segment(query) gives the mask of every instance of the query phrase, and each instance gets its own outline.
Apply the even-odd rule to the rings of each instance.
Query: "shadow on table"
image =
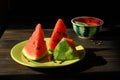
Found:
[[[119,36],[120,32],[120,25],[115,25],[117,26],[112,26],[107,28],[107,29],[102,31],[96,35],[95,34],[95,38],[93,40],[97,41],[97,40],[101,41],[99,40],[104,41],[112,41],[112,47],[113,45],[116,49],[116,51],[120,52],[120,34]]]
[[[51,74],[58,74],[56,73],[60,74],[60,73],[64,75],[65,74],[72,74],[81,72],[89,69],[93,67],[107,64],[107,63],[103,57],[101,56],[96,56],[92,50],[94,49],[86,49],[86,54],[84,58],[80,61],[71,65],[62,67],[50,68],[31,68],[31,69],[41,72]]]

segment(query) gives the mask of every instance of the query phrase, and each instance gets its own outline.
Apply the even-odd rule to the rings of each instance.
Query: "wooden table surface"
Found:
[[[97,80],[106,79],[111,79],[120,78],[119,76],[120,72],[120,43],[119,30],[105,28],[92,40],[84,40],[77,37],[77,36],[72,29],[67,29],[69,37],[70,37],[75,41],[80,44],[83,45],[86,51],[86,54],[83,60],[79,62],[72,65],[67,66],[58,68],[42,68],[36,69],[25,66],[22,65],[17,63],[11,58],[10,54],[11,48],[15,45],[20,42],[28,39],[31,35],[34,30],[35,29],[7,29],[4,33],[0,40],[0,75],[2,78],[9,79],[25,80],[27,79],[32,80],[37,79],[46,80],[59,80],[63,79],[66,80],[70,80],[83,79],[81,80],[88,79],[99,79]],[[51,33],[52,33],[52,29],[43,29],[45,34],[45,37],[50,37]]]

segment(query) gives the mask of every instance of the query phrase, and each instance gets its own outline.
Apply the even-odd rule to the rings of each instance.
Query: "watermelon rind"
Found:
[[[26,49],[24,48],[23,47],[22,52],[24,56],[25,57],[30,60],[38,60],[42,58],[47,55],[47,52],[45,53],[41,56],[40,57],[36,56],[37,57],[33,56],[30,56]],[[35,54],[34,52],[33,54]]]
[[[66,41],[63,37],[59,43],[58,43],[53,52],[53,56],[54,60],[63,61],[70,60],[79,59],[79,57],[74,50],[67,41]]]

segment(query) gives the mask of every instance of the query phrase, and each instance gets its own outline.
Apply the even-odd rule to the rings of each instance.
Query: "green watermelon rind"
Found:
[[[82,47],[79,46],[75,47],[76,50],[73,49],[71,45],[70,46],[71,43],[68,43],[65,38],[62,38],[61,40],[57,45],[53,51],[53,60],[62,61],[71,60],[78,59],[81,57],[77,54],[76,49],[77,51],[78,50]],[[74,43],[72,41],[73,45]]]

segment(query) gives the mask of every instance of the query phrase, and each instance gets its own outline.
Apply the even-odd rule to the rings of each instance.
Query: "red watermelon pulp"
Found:
[[[24,56],[29,59],[33,60],[37,60],[41,58],[47,54],[47,48],[46,43],[44,39],[44,32],[42,30],[41,24],[37,24],[35,30],[32,34],[31,36],[24,47],[22,51]]]
[[[67,30],[66,31],[66,26],[61,18],[60,17],[56,23],[51,36],[50,39],[48,46],[48,49],[53,51],[56,46],[60,40],[64,37],[68,37]]]

